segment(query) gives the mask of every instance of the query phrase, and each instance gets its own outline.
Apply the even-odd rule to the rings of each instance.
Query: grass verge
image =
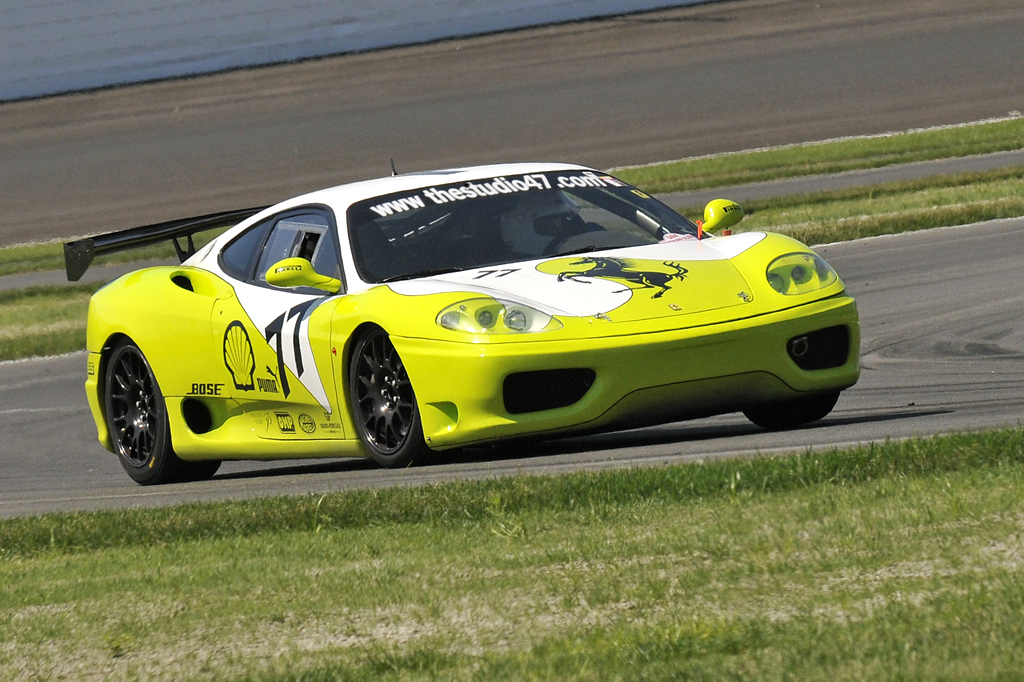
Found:
[[[104,284],[102,282],[75,286],[41,286],[0,292],[0,361],[40,355],[55,355],[79,350],[85,347],[86,316],[90,296]]]
[[[145,510],[50,515],[0,521],[0,678],[105,676],[110,678],[327,680],[332,679],[657,679],[745,677],[764,679],[992,679],[1012,677],[1024,662],[1024,429],[884,443],[850,450],[649,469],[506,479]]]
[[[64,270],[63,242],[46,242],[42,243],[16,245],[0,248],[0,276],[29,272],[59,270]],[[111,263],[125,263],[156,259],[169,259],[177,257],[171,243],[167,243],[129,251],[125,251],[98,257],[93,262],[93,266]]]
[[[652,193],[665,193],[793,177],[881,167],[905,163],[1021,149],[1024,138],[1024,117],[1018,117],[924,130],[915,130],[885,135],[806,143],[788,146],[715,155],[614,170],[617,176]]]
[[[65,266],[62,241],[14,245],[0,248],[0,276],[30,272],[54,270],[63,270]],[[116,263],[131,263],[157,259],[162,260],[177,259],[176,252],[170,242],[99,256],[92,262],[92,266]],[[197,251],[228,228],[195,234],[193,240]]]
[[[945,175],[836,191],[825,191],[743,203],[745,218],[733,231],[768,231],[787,234],[809,245],[837,242],[885,234],[894,234],[938,227],[959,225],[1024,215],[1024,167],[1019,166],[983,172]],[[681,212],[695,217],[702,215],[703,207],[691,207]]]

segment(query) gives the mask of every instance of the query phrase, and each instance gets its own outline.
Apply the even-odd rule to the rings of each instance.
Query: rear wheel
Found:
[[[829,414],[837,402],[840,392],[832,392],[756,406],[745,409],[743,413],[753,423],[767,430],[783,430],[819,420]]]
[[[108,359],[105,381],[105,407],[107,425],[114,448],[123,468],[133,480],[142,485],[151,485],[183,480],[193,480],[211,478],[220,465],[220,461],[186,462],[177,457],[172,448],[165,402],[155,377],[143,353],[134,343],[124,339],[114,347]]]
[[[421,421],[412,385],[402,360],[386,332],[376,329],[359,339],[354,345],[350,368],[350,397],[359,436],[376,462],[387,468],[404,467],[428,452],[424,440]]]

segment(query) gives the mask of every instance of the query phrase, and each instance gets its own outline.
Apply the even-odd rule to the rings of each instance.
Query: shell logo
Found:
[[[240,321],[236,320],[229,324],[225,332],[223,343],[224,362],[231,375],[236,389],[244,391],[254,390],[255,386],[254,381],[255,361],[252,344],[244,325]]]

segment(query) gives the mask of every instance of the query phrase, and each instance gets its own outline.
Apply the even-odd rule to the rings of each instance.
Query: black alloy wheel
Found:
[[[771,431],[788,429],[819,420],[828,415],[834,407],[840,395],[840,391],[832,391],[794,399],[750,407],[744,410],[743,414],[753,423],[767,430]]]
[[[374,460],[384,467],[391,468],[406,466],[427,452],[414,391],[402,360],[387,334],[383,330],[377,329],[358,339],[353,348],[350,370],[350,394],[358,433]]]
[[[113,348],[106,363],[105,392],[105,412],[107,425],[114,448],[124,469],[133,480],[142,485],[151,485],[183,480],[197,480],[211,477],[220,465],[220,461],[186,462],[177,457],[172,448],[165,403],[156,379],[143,353],[134,343],[124,339]]]

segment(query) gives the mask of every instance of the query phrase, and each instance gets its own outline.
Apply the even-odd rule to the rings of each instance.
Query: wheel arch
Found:
[[[357,344],[366,336],[376,331],[381,331],[387,334],[387,330],[377,323],[368,321],[360,324],[349,334],[342,349],[341,358],[341,383],[339,393],[344,392],[344,402],[348,409],[349,416],[354,427],[357,417],[354,406],[349,396],[349,391],[351,376],[352,353]]]
[[[343,379],[347,405],[354,429],[354,433],[362,443],[367,454],[381,465],[388,468],[407,466],[429,452],[424,439],[420,414],[422,410],[421,399],[414,389],[412,377],[407,374],[402,358],[390,340],[391,334],[379,323],[367,321],[358,325],[348,337],[342,358],[344,365]],[[370,394],[377,390],[377,401],[386,393],[392,394],[380,406],[379,422],[370,430],[375,434],[380,434],[381,422],[386,422],[386,444],[377,443],[377,435],[368,435],[357,393],[355,373],[362,364],[357,352],[367,347],[367,342],[378,335],[384,337],[395,358],[403,366],[402,373],[407,375],[403,383],[397,379],[398,373],[390,374],[388,361],[371,370],[375,377],[374,384],[377,389],[368,389],[367,399],[373,399]],[[407,385],[412,394],[412,411],[405,417],[397,417],[401,411],[402,398],[398,397],[400,383]],[[397,428],[392,429],[393,419],[398,422]],[[394,435],[398,442],[392,445],[391,440]],[[391,389],[382,388],[389,385]]]
[[[127,334],[122,332],[116,332],[109,335],[101,345],[99,353],[99,361],[97,369],[96,393],[98,408],[102,417],[102,427],[104,431],[104,435],[101,440],[106,448],[113,452],[113,445],[112,438],[107,428],[106,379],[109,359],[114,348],[123,341],[135,343],[133,339]]]

